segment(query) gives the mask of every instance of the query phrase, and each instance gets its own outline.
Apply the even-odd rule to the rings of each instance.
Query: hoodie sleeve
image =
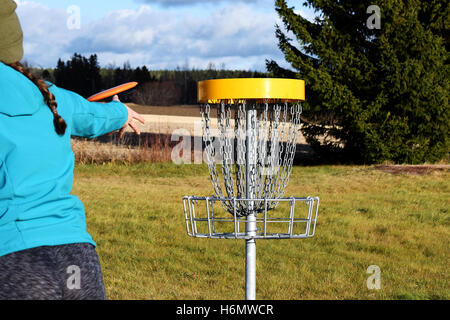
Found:
[[[71,119],[71,135],[88,138],[95,138],[120,129],[125,123],[128,118],[128,111],[124,104],[120,102],[101,103],[91,102],[73,92],[59,88],[55,86],[51,86],[50,89],[55,96],[59,105],[63,105],[70,108],[72,116]]]

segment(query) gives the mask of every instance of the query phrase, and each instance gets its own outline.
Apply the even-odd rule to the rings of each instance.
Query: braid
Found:
[[[8,65],[25,76],[35,84],[43,95],[44,101],[50,109],[54,117],[54,124],[56,132],[60,135],[64,135],[67,125],[63,118],[58,114],[57,109],[57,103],[53,94],[48,90],[49,86],[42,80],[36,77],[32,74],[30,70],[23,66],[20,62],[18,62]]]

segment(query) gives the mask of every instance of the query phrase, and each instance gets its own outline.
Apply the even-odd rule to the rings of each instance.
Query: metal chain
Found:
[[[245,166],[246,144],[246,127],[245,129],[246,121],[246,106],[245,102],[243,102],[238,104],[238,109],[235,113],[235,126],[236,148],[237,153],[236,160],[236,174],[237,194],[238,198],[244,198],[246,193],[245,190],[245,177],[246,171]]]
[[[288,183],[295,155],[298,132],[300,128],[300,117],[302,109],[300,104],[290,105],[286,102],[284,105],[276,104],[272,105],[265,101],[263,105],[251,105],[258,111],[250,114],[256,118],[249,119],[252,125],[248,133],[246,128],[248,109],[245,101],[240,101],[235,104],[222,102],[216,105],[218,112],[218,122],[219,136],[217,140],[219,145],[218,153],[215,149],[211,133],[210,104],[205,104],[201,111],[203,126],[203,138],[205,145],[205,151],[210,177],[216,196],[221,200],[223,208],[232,214],[236,212],[237,216],[246,216],[250,211],[261,212],[265,210],[265,201],[251,201],[251,208],[247,208],[246,202],[226,200],[223,193],[217,168],[218,155],[222,161],[222,174],[227,198],[246,198],[247,194],[260,199],[278,199],[283,196],[286,187]],[[274,200],[267,204],[267,210],[271,210],[278,206],[278,201]],[[257,144],[257,150],[247,150],[247,139],[251,139],[249,145]],[[248,163],[250,172],[247,180],[246,159],[248,152],[250,157]],[[231,124],[232,112],[234,106],[234,129]]]
[[[260,117],[258,129],[258,151],[257,184],[258,185],[257,192],[257,198],[264,198],[265,190],[265,182],[267,178],[267,152],[268,154],[267,145],[267,137],[268,129],[267,125],[268,119],[268,103],[266,99]]]
[[[203,138],[205,145],[206,162],[207,162],[211,182],[213,186],[215,193],[218,198],[223,198],[223,195],[218,174],[216,168],[216,159],[215,150],[212,139],[211,133],[210,104],[205,104],[201,110]]]
[[[278,197],[282,197],[285,189],[288,184],[290,175],[292,168],[295,155],[297,140],[298,133],[300,124],[300,116],[302,111],[300,103],[296,105],[292,105],[290,109],[290,117],[289,132],[286,143],[286,152],[284,156],[283,171],[280,177],[276,192]]]
[[[231,109],[230,104],[225,105],[223,101],[221,104],[219,127],[221,146],[221,154],[223,161],[222,165],[222,169],[226,191],[229,198],[233,198],[235,195],[234,191],[233,168],[233,152],[232,141],[234,137],[232,137],[232,133],[230,121],[231,115]]]

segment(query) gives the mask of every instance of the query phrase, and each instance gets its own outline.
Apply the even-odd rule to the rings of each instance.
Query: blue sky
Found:
[[[210,64],[228,69],[239,69],[265,71],[265,59],[273,59],[286,66],[283,56],[278,48],[275,33],[275,23],[282,24],[275,11],[274,0],[102,0],[16,0],[19,6],[17,11],[24,30],[25,60],[32,65],[44,67],[55,67],[58,58],[67,59],[76,52],[86,55],[97,53],[101,66],[121,66],[128,61],[133,67],[144,65],[151,69],[172,69],[178,67],[205,68]],[[295,6],[303,16],[311,19],[314,15],[311,10],[302,6],[302,1],[289,0],[290,4]],[[75,7],[79,11],[69,11]]]

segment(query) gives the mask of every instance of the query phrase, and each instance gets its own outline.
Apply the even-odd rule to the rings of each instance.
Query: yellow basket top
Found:
[[[225,100],[266,100],[301,101],[305,101],[305,84],[304,80],[285,79],[273,78],[237,78],[233,79],[220,79],[200,81],[198,84],[198,103],[213,103]]]

